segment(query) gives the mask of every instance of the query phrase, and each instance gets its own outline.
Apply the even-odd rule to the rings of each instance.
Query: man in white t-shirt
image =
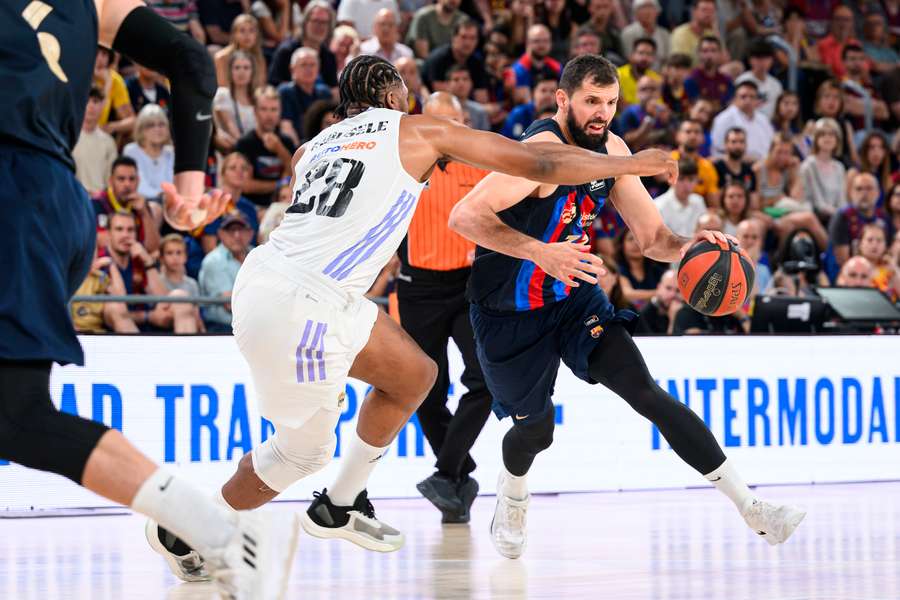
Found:
[[[713,122],[711,135],[713,155],[720,156],[726,153],[724,145],[726,133],[731,129],[736,127],[745,130],[747,137],[747,149],[746,156],[752,160],[758,160],[763,158],[767,155],[774,136],[775,132],[770,120],[760,111],[756,107],[758,100],[758,86],[753,80],[746,80],[737,84],[732,104],[727,109],[716,116]]]
[[[695,161],[688,159],[679,161],[679,179],[668,191],[656,198],[655,202],[665,224],[670,229],[676,234],[685,237],[693,237],[698,219],[708,210],[703,197],[692,192],[698,181],[698,168]]]
[[[413,51],[409,47],[399,42],[399,30],[397,13],[390,9],[385,8],[379,11],[372,24],[373,37],[361,43],[359,54],[378,56],[394,64],[402,58],[413,58]]]
[[[339,23],[347,23],[352,25],[357,31],[361,39],[367,39],[373,35],[373,22],[381,9],[390,9],[396,13],[399,9],[396,0],[342,0],[338,9],[337,18]]]
[[[766,40],[758,40],[753,43],[749,49],[749,57],[750,69],[736,78],[736,84],[746,81],[751,81],[757,85],[759,100],[757,108],[770,121],[774,115],[777,101],[783,90],[782,84],[770,74],[774,58],[774,52],[772,47]]]
[[[76,177],[89,193],[93,195],[105,189],[111,173],[112,162],[117,158],[117,149],[114,139],[97,125],[104,103],[104,93],[98,88],[91,88],[80,135],[72,153],[76,166]]]

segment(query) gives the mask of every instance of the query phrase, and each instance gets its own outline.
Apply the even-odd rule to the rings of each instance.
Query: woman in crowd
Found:
[[[138,193],[148,199],[159,197],[162,192],[161,184],[165,182],[172,183],[174,176],[174,150],[171,144],[171,136],[168,117],[163,109],[155,104],[147,104],[140,111],[135,122],[134,131],[134,141],[125,146],[123,154],[134,159],[138,166],[139,180]]]
[[[808,121],[804,132],[811,146],[811,141],[817,120],[821,118],[830,118],[835,120],[841,129],[842,139],[848,141],[843,147],[843,152],[836,157],[846,166],[854,164],[858,162],[855,152],[855,148],[852,142],[854,138],[854,130],[848,119],[844,115],[844,94],[839,81],[831,79],[823,82],[817,90],[814,108],[814,118]]]
[[[827,224],[835,213],[846,204],[847,192],[847,175],[844,165],[834,157],[841,155],[842,140],[840,127],[837,122],[829,117],[817,120],[813,130],[812,153],[803,162],[800,168],[803,190],[803,202],[811,207],[823,224]]]
[[[616,254],[616,262],[620,268],[619,285],[626,301],[639,309],[656,293],[656,289],[663,274],[667,268],[665,264],[654,261],[644,256],[633,233],[626,228],[617,237],[615,242]]]
[[[858,150],[859,160],[859,168],[853,167],[848,171],[847,182],[851,181],[857,173],[862,172],[873,174],[878,181],[880,193],[878,202],[878,206],[882,206],[885,200],[885,192],[889,190],[893,179],[892,175],[894,170],[892,167],[888,141],[887,137],[881,131],[870,131],[863,139]]]
[[[241,14],[233,21],[231,29],[230,43],[215,54],[214,58],[217,80],[219,86],[227,87],[230,69],[230,59],[232,54],[239,50],[244,52],[251,56],[254,62],[253,68],[254,72],[252,83],[253,89],[265,85],[266,78],[266,63],[263,53],[258,21],[253,15]]]
[[[799,176],[798,160],[793,153],[793,144],[792,139],[780,133],[775,135],[766,158],[754,165],[763,218],[769,227],[774,227],[779,239],[785,240],[790,233],[799,228],[805,228],[812,232],[819,246],[825,247],[828,242],[827,232],[811,209],[797,198],[802,198],[802,183]]]
[[[748,192],[741,181],[731,180],[724,186],[722,193],[722,207],[720,210],[720,215],[723,225],[722,231],[729,235],[737,236],[738,227],[741,222],[749,218],[751,210]]]
[[[772,124],[775,131],[784,134],[793,140],[796,153],[803,159],[809,154],[810,149],[803,134],[803,124],[800,112],[800,97],[794,92],[786,91],[781,94],[776,102],[775,112],[772,119]]]
[[[213,113],[216,130],[215,146],[223,152],[231,151],[240,137],[246,133],[254,130],[256,126],[253,96],[253,82],[256,77],[256,64],[251,55],[241,50],[237,50],[230,55],[225,85],[219,87],[213,101]]]

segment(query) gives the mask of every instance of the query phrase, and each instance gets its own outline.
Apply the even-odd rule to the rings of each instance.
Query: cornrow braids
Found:
[[[374,55],[362,55],[354,58],[346,65],[341,74],[339,82],[340,102],[334,113],[340,118],[346,118],[351,110],[357,110],[369,107],[384,107],[384,101],[387,90],[391,87],[402,83],[402,79],[396,68],[388,61]]]

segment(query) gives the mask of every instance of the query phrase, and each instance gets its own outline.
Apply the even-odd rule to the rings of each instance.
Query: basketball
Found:
[[[753,286],[755,274],[752,260],[746,252],[731,241],[718,241],[714,244],[702,239],[689,248],[679,266],[677,276],[678,286],[683,298],[697,311],[708,316],[722,316],[734,313],[745,301]]]

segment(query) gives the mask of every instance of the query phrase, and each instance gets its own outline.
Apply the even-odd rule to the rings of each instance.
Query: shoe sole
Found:
[[[305,511],[299,515],[300,522],[304,531],[311,536],[323,539],[342,539],[369,550],[385,553],[394,552],[402,548],[405,540],[402,535],[399,541],[394,543],[388,542],[383,542],[349,531],[343,527],[333,528],[323,527],[314,522]]]
[[[211,576],[202,577],[192,576],[184,573],[179,563],[177,558],[166,549],[159,540],[158,533],[158,523],[148,518],[145,525],[145,535],[149,545],[155,552],[165,559],[171,571],[176,577],[185,582],[192,583],[213,581]]]

